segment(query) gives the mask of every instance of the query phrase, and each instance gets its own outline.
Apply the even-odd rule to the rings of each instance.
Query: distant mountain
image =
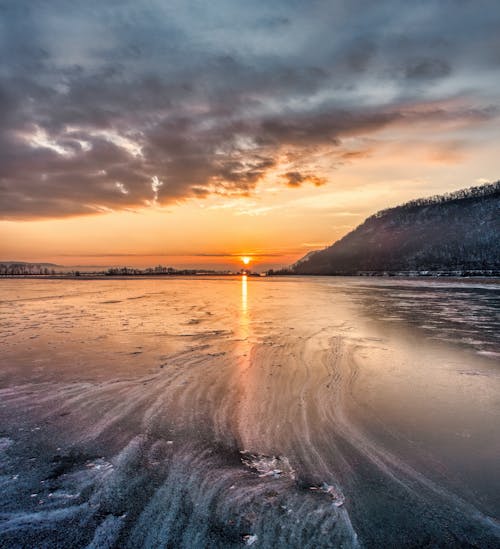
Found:
[[[30,265],[40,267],[60,267],[59,265],[51,263],[38,263],[18,261],[0,261],[0,265],[10,266],[11,265],[23,265],[27,266]]]
[[[448,194],[415,200],[400,206],[383,210],[368,218],[358,227],[328,248],[308,254],[290,268],[294,274],[373,274],[415,271],[450,272],[493,271],[500,272],[500,181],[494,183],[462,190]]]
[[[54,274],[54,268],[59,268],[58,265],[51,263],[35,263],[19,261],[2,261],[0,264],[0,276],[15,276],[22,275],[20,276],[33,275],[41,275]]]

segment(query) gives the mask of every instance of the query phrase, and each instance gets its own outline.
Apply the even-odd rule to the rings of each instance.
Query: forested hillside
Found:
[[[361,225],[328,248],[309,254],[292,266],[292,271],[297,274],[350,274],[418,271],[431,271],[435,272],[450,271],[472,274],[476,271],[500,271],[500,181],[494,183],[462,190],[448,194],[415,200],[400,206],[383,210],[368,218]]]

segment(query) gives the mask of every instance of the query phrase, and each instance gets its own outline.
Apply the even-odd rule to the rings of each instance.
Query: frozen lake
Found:
[[[500,284],[457,281],[309,277],[257,278],[173,278],[94,280],[0,280],[1,363],[0,372],[0,547],[152,547],[312,547],[500,547]]]

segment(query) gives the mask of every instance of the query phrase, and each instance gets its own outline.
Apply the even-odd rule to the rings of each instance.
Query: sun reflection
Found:
[[[239,337],[242,344],[240,350],[244,356],[248,356],[248,340],[250,333],[250,321],[248,309],[248,278],[246,274],[241,277],[241,301],[238,327]]]
[[[243,274],[241,281],[241,308],[243,315],[247,316],[248,300],[248,299],[247,276]]]
[[[256,420],[257,412],[254,404],[259,401],[260,394],[259,390],[260,382],[255,366],[255,362],[252,358],[254,350],[254,339],[252,335],[252,316],[254,312],[252,308],[253,304],[252,298],[254,297],[255,283],[244,273],[241,277],[241,300],[239,310],[237,337],[235,350],[236,354],[234,386],[237,390],[238,398],[233,414],[242,448],[250,450],[259,449],[259,439],[255,435],[255,431],[252,426],[258,424]]]
[[[250,339],[250,317],[248,307],[248,277],[244,274],[241,278],[241,301],[238,322],[238,339],[237,350],[240,375],[244,376],[239,380],[243,381],[246,380],[246,373],[245,373],[250,365],[250,354],[251,350]]]

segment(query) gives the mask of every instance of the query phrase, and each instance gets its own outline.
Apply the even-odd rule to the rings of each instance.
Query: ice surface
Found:
[[[0,280],[2,364],[0,370],[0,547],[242,547],[394,547],[428,545],[498,547],[500,498],[498,459],[500,403],[498,311],[499,285],[413,281],[307,277],[255,279],[221,278],[74,281]]]
[[[256,455],[245,452],[242,451],[242,462],[248,467],[258,472],[260,477],[271,476],[275,478],[286,476],[292,479],[296,478],[295,472],[286,456],[272,456]]]

